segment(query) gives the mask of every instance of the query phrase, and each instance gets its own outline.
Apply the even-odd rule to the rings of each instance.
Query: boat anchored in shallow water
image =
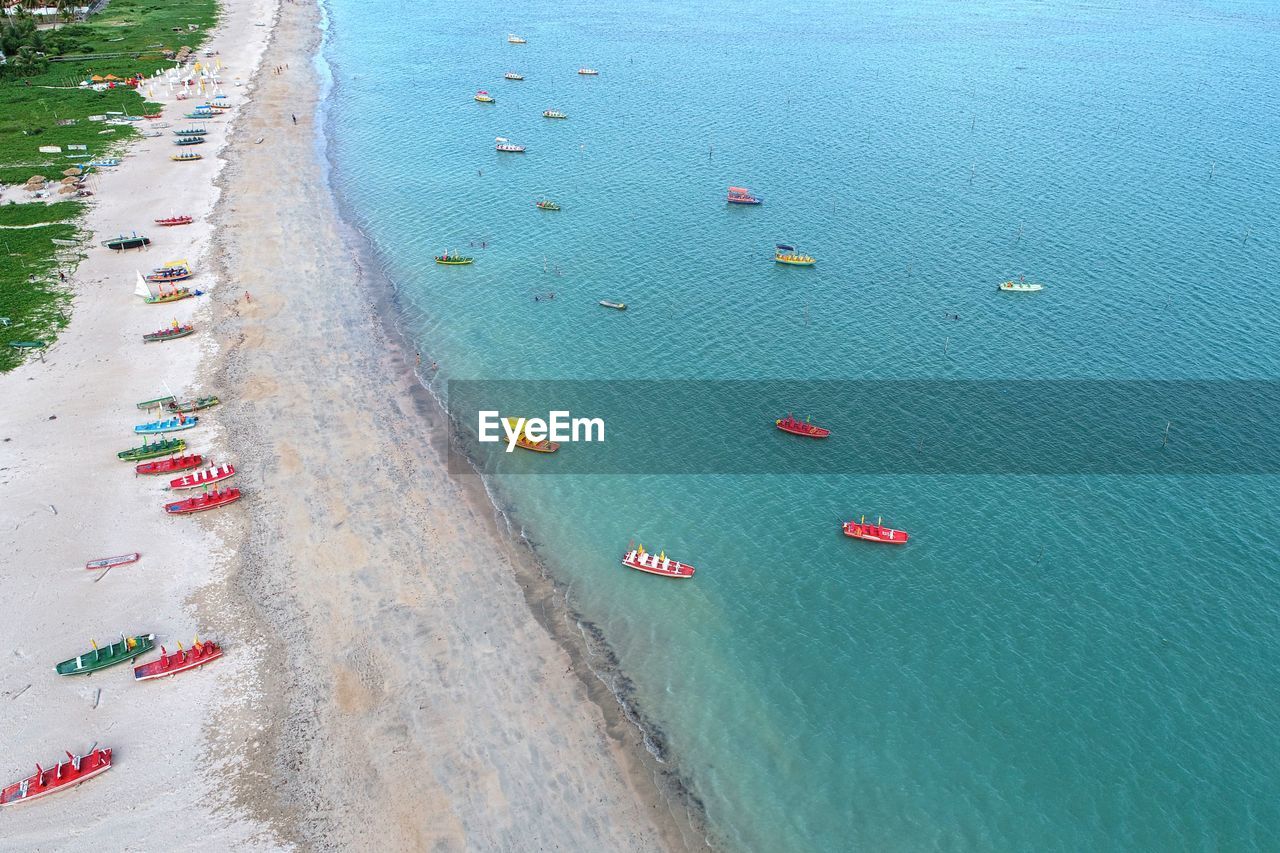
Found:
[[[507,41],[511,44],[526,44],[528,40],[524,38],[515,34],[508,34]]]
[[[817,261],[814,257],[798,253],[794,246],[783,244],[777,244],[775,250],[775,261],[784,265],[805,266],[813,266]]]
[[[599,71],[595,69],[591,68],[584,67],[578,69],[577,74],[584,76],[599,76]]]
[[[36,773],[0,790],[0,807],[37,799],[46,795],[73,788],[83,782],[109,770],[112,765],[112,749],[94,749],[89,755],[80,756],[65,752],[69,760],[58,763],[53,769],[45,769],[36,763]]]
[[[647,552],[641,544],[635,549],[629,551],[624,554],[622,560],[623,565],[639,571],[660,576],[679,579],[690,578],[695,574],[695,569],[689,565],[667,558],[664,550],[657,555]]]
[[[507,418],[506,422],[510,430],[514,431],[519,428],[515,441],[516,446],[538,453],[553,453],[559,450],[559,443],[546,439],[536,441],[529,437],[519,419],[515,418]]]
[[[525,79],[524,76],[516,72],[510,71],[504,74],[504,79],[514,81],[522,81]]]
[[[852,521],[846,522],[843,526],[844,535],[857,539],[888,544],[905,544],[909,538],[909,534],[903,531],[882,526],[882,518],[877,520],[876,524],[867,524],[864,515],[860,521],[856,522]]]
[[[542,114],[544,118],[555,119],[566,119],[568,118],[567,114],[561,111],[552,109],[548,109]]]
[[[793,434],[813,438],[827,438],[830,434],[830,430],[811,424],[808,420],[800,421],[789,414],[785,418],[776,420],[775,423],[778,429]]]
[[[473,263],[473,258],[462,256],[457,253],[450,250],[446,250],[440,255],[434,257],[435,263],[443,265],[467,265]]]
[[[1024,278],[1020,276],[1019,281],[1006,281],[998,285],[998,290],[1009,292],[1037,292],[1043,290],[1043,285],[1039,283],[1026,282]]]
[[[499,152],[510,153],[524,153],[526,149],[525,146],[516,144],[504,137],[495,137],[495,150]]]
[[[609,300],[600,300],[598,304],[605,307],[617,310],[626,310],[626,304],[621,302],[617,302]]]
[[[538,209],[550,211],[561,211],[560,205],[559,205],[553,201],[546,199],[536,201],[535,205]]]
[[[474,95],[474,100],[481,103],[496,103],[496,99],[490,96],[488,92],[484,90],[480,90]]]
[[[748,188],[731,186],[728,189],[727,202],[731,204],[754,205],[762,204],[763,199],[754,195]]]

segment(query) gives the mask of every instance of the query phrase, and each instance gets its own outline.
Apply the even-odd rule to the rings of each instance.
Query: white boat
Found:
[[[998,290],[1009,292],[1037,292],[1043,290],[1043,284],[1027,282],[1021,279],[1018,281],[1006,281],[998,285]]]
[[[515,34],[510,34],[509,32],[507,39],[508,43],[515,44],[526,44],[527,40],[524,38]]]

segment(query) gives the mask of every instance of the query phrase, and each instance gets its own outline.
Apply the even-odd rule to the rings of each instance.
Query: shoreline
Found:
[[[501,528],[499,513],[478,478],[464,488],[444,482],[469,526],[462,545],[494,551],[503,584],[518,596],[514,603],[519,612],[502,612],[503,619],[526,623],[519,629],[541,631],[549,646],[532,656],[529,668],[543,693],[550,661],[561,657],[569,683],[545,701],[544,714],[570,712],[559,728],[580,730],[584,724],[596,732],[568,745],[585,780],[576,786],[607,806],[588,833],[578,835],[581,844],[632,849],[688,849],[706,846],[697,805],[674,796],[683,789],[669,767],[653,761],[639,732],[601,676],[587,665],[583,641],[569,638],[579,619],[566,608],[548,618],[546,604],[559,594],[548,574]],[[278,826],[281,816],[319,812],[318,821],[289,839],[310,846],[341,846],[352,837],[352,816],[334,813],[337,779],[376,778],[391,775],[358,768],[360,761],[326,759],[336,745],[316,732],[351,711],[342,705],[365,707],[371,697],[360,695],[327,706],[322,696],[327,686],[336,684],[338,693],[363,694],[387,675],[377,652],[371,649],[353,666],[354,680],[344,666],[326,672],[322,662],[300,660],[297,650],[321,641],[314,619],[309,626],[290,614],[315,607],[315,602],[302,602],[286,566],[278,573],[262,570],[262,560],[274,544],[261,530],[291,526],[285,517],[242,533],[237,564],[229,580],[236,607],[258,615],[268,659],[288,659],[290,676],[282,676],[278,668],[263,671],[263,692],[272,711],[264,716],[267,729],[257,740],[275,744],[239,775],[236,801]],[[424,438],[433,459],[396,459],[411,467],[435,464],[430,478],[448,480],[445,459],[445,423],[437,401],[417,379],[409,347],[396,320],[394,287],[379,273],[366,238],[342,216],[341,203],[328,178],[333,166],[311,141],[303,141],[316,154],[309,165],[324,173],[318,189],[329,198],[320,225],[331,240],[330,250],[352,274],[332,296],[355,292],[357,297],[341,307],[325,297],[325,312],[315,311],[309,316],[329,319],[331,311],[358,318],[362,313],[376,327],[360,354],[347,349],[344,362],[362,360],[378,365],[377,378],[387,386],[377,397],[410,421],[404,432]],[[260,311],[278,319],[281,309],[270,296],[255,295],[251,305],[224,291],[215,295],[215,327],[220,337],[233,339],[213,372],[221,386],[246,388],[247,393],[228,406],[229,427],[250,447],[270,445],[272,437],[260,430],[262,406],[273,393],[265,387],[255,394],[254,350],[263,344],[254,321]],[[364,819],[364,831],[400,825],[386,840],[391,844],[406,843],[406,839],[444,844],[511,843],[513,836],[495,833],[495,826],[467,826],[475,816],[463,814],[461,834],[430,826],[409,825],[404,814],[383,804],[372,804],[382,817]],[[281,21],[266,52],[270,66],[298,62],[310,70],[324,61],[320,51],[320,9],[300,8],[310,27]],[[243,179],[239,175],[258,152],[246,146],[232,151],[224,177],[226,198],[218,255],[230,260],[244,249],[235,233],[236,211]],[[518,810],[528,810],[526,819],[555,825],[562,821],[546,814],[564,795],[544,792],[540,780],[519,780],[523,786],[533,782]],[[318,80],[309,79],[292,89],[291,107],[298,102],[298,88],[304,89],[298,130],[315,139],[311,125],[324,106]],[[248,742],[249,720],[227,721],[221,731],[230,739]],[[250,109],[251,122],[272,98],[272,77],[263,77],[257,82],[265,97]],[[269,778],[282,779],[270,808],[262,809],[261,784]],[[488,697],[495,704],[513,706],[528,714],[531,696]],[[248,501],[254,513],[282,512],[260,505],[252,494]],[[464,635],[476,628],[502,627],[501,623],[462,624]],[[238,278],[235,264],[228,260],[223,269],[225,279]],[[342,744],[338,750],[364,751],[368,742]],[[522,642],[512,638],[506,652],[519,654]],[[564,739],[564,731],[557,731],[545,748]],[[546,840],[559,837],[568,827],[560,826]],[[459,768],[463,777],[474,775],[476,768]],[[325,201],[311,197],[311,213]],[[392,749],[416,751],[403,741]],[[300,460],[299,473],[308,469],[306,460]],[[318,223],[306,222],[304,230],[313,230]],[[509,767],[508,778],[522,775]],[[518,836],[527,841],[528,826]],[[566,627],[556,630],[556,617]],[[576,801],[569,810],[584,809]],[[504,802],[513,798],[504,790]]]

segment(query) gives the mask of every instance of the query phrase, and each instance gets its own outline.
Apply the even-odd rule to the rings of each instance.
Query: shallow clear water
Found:
[[[444,378],[1276,378],[1279,183],[1280,12],[1269,3],[971,4],[564,3],[523,11],[510,5],[328,1],[332,175],[352,216],[374,243],[407,308],[404,320]],[[1276,630],[1280,624],[1274,478],[653,476],[508,478],[498,485],[584,614],[601,625],[721,836],[737,849],[1266,849],[1280,832]],[[668,583],[621,569],[616,556],[632,536],[699,566],[693,583]],[[912,544],[897,551],[841,538],[837,521],[866,513],[911,530]],[[769,258],[779,240],[818,256],[815,269],[778,268]],[[758,209],[725,206],[725,186],[744,182],[767,199]],[[1047,285],[1039,295],[997,294],[994,284],[1019,273]],[[447,247],[477,256],[473,267],[438,268],[431,256]],[[768,428],[735,438],[750,455],[777,438]],[[493,152],[499,134],[529,146],[523,157]],[[563,204],[559,214],[533,209],[541,195]],[[627,301],[625,314],[597,307],[600,297]],[[498,98],[491,106],[471,100],[482,87]],[[543,120],[545,108],[564,109],[568,121]]]

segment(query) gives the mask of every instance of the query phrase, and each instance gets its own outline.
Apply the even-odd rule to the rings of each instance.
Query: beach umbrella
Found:
[[[28,179],[27,184],[30,185],[42,185],[47,182],[47,177],[40,175],[36,175]]]
[[[78,177],[69,176],[64,178],[59,182],[64,185],[70,185],[78,183]]]
[[[103,82],[104,78],[98,75],[94,75],[91,77],[91,81],[96,83],[99,82]]]
[[[70,185],[66,185],[59,188],[59,194],[67,194],[75,192],[79,189],[78,188]]]
[[[79,175],[81,170],[77,168],[73,167],[65,170],[61,173],[65,176],[75,176]]]
[[[117,81],[121,79],[115,75],[109,74],[102,78],[105,81]]]

